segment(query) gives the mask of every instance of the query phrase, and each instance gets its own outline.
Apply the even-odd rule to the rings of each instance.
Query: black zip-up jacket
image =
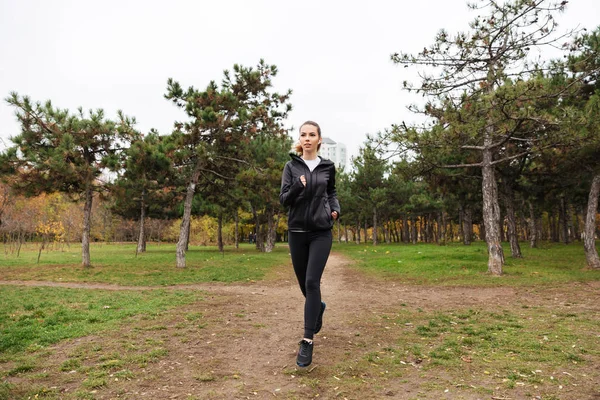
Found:
[[[291,160],[287,162],[283,170],[280,197],[280,202],[284,207],[289,207],[288,220],[288,231],[304,232],[326,230],[332,229],[334,222],[330,212],[336,211],[340,215],[340,206],[336,195],[335,178],[336,173],[334,162],[323,158],[312,172],[301,158],[294,154],[290,154]],[[302,174],[306,179],[306,188],[300,180]]]

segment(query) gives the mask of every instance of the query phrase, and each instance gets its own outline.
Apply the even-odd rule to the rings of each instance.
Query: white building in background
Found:
[[[319,154],[324,158],[329,159],[335,163],[336,169],[343,169],[348,172],[347,159],[347,154],[346,147],[343,143],[337,142],[327,137],[323,137]]]

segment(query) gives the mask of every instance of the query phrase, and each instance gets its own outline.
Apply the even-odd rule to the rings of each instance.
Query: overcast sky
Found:
[[[375,133],[395,123],[414,119],[405,106],[420,99],[402,91],[401,82],[415,74],[390,62],[390,54],[397,51],[416,52],[431,44],[437,31],[443,27],[451,33],[468,30],[468,23],[476,16],[467,8],[465,0],[380,1],[277,1],[273,0],[151,1],[0,0],[0,95],[4,100],[12,90],[40,101],[51,100],[55,106],[75,111],[77,107],[103,108],[111,119],[119,108],[138,120],[137,126],[143,133],[154,127],[163,134],[171,133],[173,122],[184,118],[180,111],[163,97],[169,76],[179,81],[183,86],[205,87],[210,80],[221,81],[223,69],[230,69],[236,63],[248,66],[256,65],[261,58],[280,69],[274,84],[276,91],[294,90],[291,100],[294,108],[287,125],[297,127],[308,118],[320,123],[324,136],[345,143],[351,156],[356,155],[367,133]],[[578,26],[593,29],[600,24],[600,0],[570,0],[566,12],[558,18],[561,30]],[[3,100],[0,105],[0,150],[11,143],[8,138],[19,133],[13,110]]]

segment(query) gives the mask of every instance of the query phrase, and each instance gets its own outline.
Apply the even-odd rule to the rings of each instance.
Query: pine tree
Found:
[[[405,88],[424,94],[431,99],[423,111],[435,119],[448,133],[444,138],[459,137],[463,139],[457,149],[479,152],[479,162],[464,166],[481,168],[482,177],[483,213],[489,256],[488,273],[501,276],[504,262],[499,223],[500,213],[495,165],[528,154],[530,150],[514,154],[503,154],[503,150],[508,143],[521,141],[522,125],[527,123],[537,128],[555,126],[557,122],[520,105],[532,102],[539,94],[534,80],[529,84],[520,84],[509,91],[498,90],[508,81],[528,80],[538,74],[541,64],[529,59],[530,50],[546,45],[554,45],[565,36],[555,36],[556,24],[553,15],[563,10],[567,2],[553,3],[546,0],[516,0],[505,3],[482,1],[469,6],[483,13],[470,24],[471,32],[460,33],[453,37],[443,30],[437,34],[434,44],[415,55],[397,53],[392,55],[392,61],[405,66],[417,66],[434,68],[423,75],[420,86],[416,88],[405,82]],[[448,119],[448,110],[454,110],[454,118]],[[558,96],[560,92],[552,94]]]
[[[174,145],[168,136],[161,136],[154,129],[146,135],[135,140],[124,153],[122,163],[117,167],[118,177],[110,186],[112,194],[112,211],[121,216],[138,219],[139,223],[139,235],[136,253],[146,252],[146,236],[145,221],[148,216],[164,218],[170,209],[174,206],[173,202],[177,197],[174,189],[176,178],[172,166],[173,162],[170,157],[174,149]]]
[[[277,75],[277,68],[261,60],[256,69],[235,65],[232,73],[225,71],[221,87],[213,81],[202,91],[190,86],[185,92],[177,81],[169,79],[166,97],[184,110],[190,119],[186,122],[179,122],[175,124],[180,140],[180,150],[178,164],[181,173],[187,180],[181,229],[177,247],[177,267],[185,268],[185,252],[189,238],[189,228],[191,219],[192,203],[200,179],[234,179],[241,164],[247,163],[245,149],[253,138],[260,133],[277,136],[286,134],[282,122],[292,108],[288,101],[291,92],[282,95],[270,92],[272,85],[271,78]]]
[[[13,181],[13,187],[17,193],[33,196],[43,193],[63,192],[75,200],[84,200],[84,219],[82,237],[82,266],[91,267],[89,248],[90,239],[92,204],[95,192],[104,190],[104,182],[100,179],[103,172],[117,164],[119,154],[136,135],[133,125],[136,121],[127,117],[119,110],[117,121],[106,119],[103,110],[90,110],[87,114],[80,108],[75,115],[66,110],[55,108],[49,100],[44,104],[32,102],[29,97],[12,93],[6,100],[8,104],[16,108],[16,114],[21,126],[21,133],[11,138],[14,146],[8,148],[0,158],[3,172],[16,174],[19,178]]]

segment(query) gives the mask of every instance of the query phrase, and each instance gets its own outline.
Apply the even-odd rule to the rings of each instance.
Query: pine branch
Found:
[[[200,168],[200,171],[207,172],[209,172],[221,178],[228,180],[233,180],[236,178],[234,177],[228,177],[221,174],[211,169],[205,168]]]
[[[441,168],[459,168],[478,167],[482,167],[483,165],[483,163],[472,163],[470,164],[463,164],[443,165],[439,165],[436,167]]]

